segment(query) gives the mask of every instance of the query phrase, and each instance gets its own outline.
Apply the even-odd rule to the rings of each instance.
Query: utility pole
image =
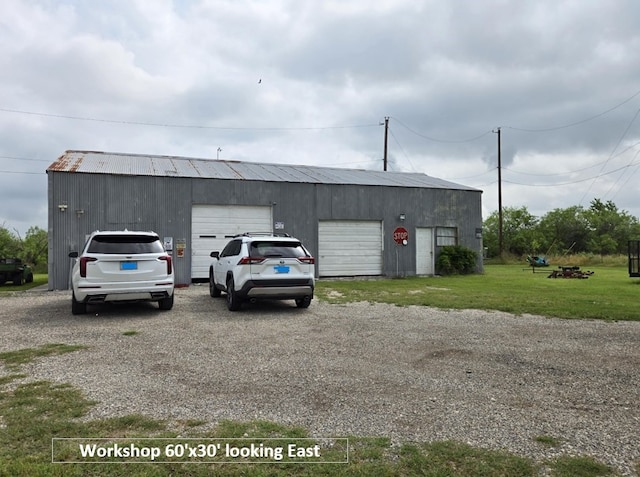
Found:
[[[498,143],[498,207],[499,229],[498,237],[499,247],[499,254],[502,258],[503,250],[503,224],[502,201],[502,189],[501,166],[501,128],[499,127],[492,132],[497,133]]]
[[[384,147],[383,166],[383,170],[387,172],[387,167],[388,161],[387,156],[388,134],[389,117],[385,117],[385,121],[384,124],[385,128],[384,141]]]

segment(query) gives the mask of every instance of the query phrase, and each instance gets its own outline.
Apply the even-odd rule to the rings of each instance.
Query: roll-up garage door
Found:
[[[382,275],[383,234],[381,221],[353,221],[341,220],[339,221],[319,221],[319,234],[318,273],[320,277],[343,276],[372,275]]]
[[[232,236],[248,232],[272,232],[272,214],[270,206],[248,206],[192,205],[192,250],[191,275],[192,279],[201,279],[208,278],[208,272],[211,261],[210,252],[215,251],[221,251]]]

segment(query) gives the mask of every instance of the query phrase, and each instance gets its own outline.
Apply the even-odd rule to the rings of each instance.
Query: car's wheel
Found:
[[[241,301],[236,292],[234,287],[234,283],[233,278],[229,278],[227,282],[227,287],[226,292],[228,309],[231,311],[238,311],[241,307]]]
[[[158,301],[158,306],[160,310],[168,310],[172,309],[174,302],[174,294],[171,295]]]
[[[23,275],[22,273],[18,273],[13,276],[13,280],[12,281],[14,286],[21,286],[23,282]]]
[[[312,298],[311,296],[303,296],[305,297],[295,299],[295,302],[298,308],[307,308],[310,306]]]
[[[209,279],[209,288],[210,296],[213,297],[220,297],[221,295],[221,291],[216,285],[214,280],[213,273],[210,272]]]
[[[72,314],[77,315],[86,313],[86,303],[76,301],[75,295],[72,291]]]

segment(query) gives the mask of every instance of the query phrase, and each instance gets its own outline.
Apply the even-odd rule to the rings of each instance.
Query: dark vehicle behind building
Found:
[[[10,281],[15,285],[19,286],[25,283],[29,283],[33,282],[33,274],[32,269],[18,258],[0,258],[0,285]]]

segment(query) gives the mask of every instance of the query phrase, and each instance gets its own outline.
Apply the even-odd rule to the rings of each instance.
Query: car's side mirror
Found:
[[[76,251],[72,251],[74,252],[71,252],[67,255],[71,258],[78,258],[78,252]]]
[[[214,251],[210,253],[210,256],[213,258],[219,259],[220,253],[219,251]]]

